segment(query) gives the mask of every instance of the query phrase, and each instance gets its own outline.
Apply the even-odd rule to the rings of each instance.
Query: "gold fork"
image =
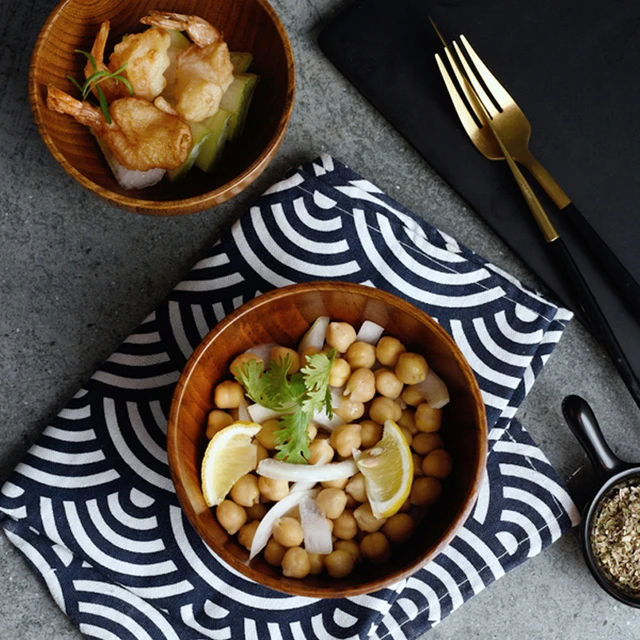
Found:
[[[508,148],[502,134],[495,125],[495,118],[491,118],[490,112],[482,98],[486,93],[477,89],[480,84],[472,79],[473,71],[462,59],[460,48],[455,43],[456,57],[452,55],[449,48],[439,32],[445,48],[445,53],[461,89],[468,102],[467,106],[440,57],[436,54],[438,66],[457,113],[462,121],[471,118],[469,106],[479,119],[488,135],[493,138],[492,144],[500,150],[501,158],[505,159],[547,242],[548,247],[562,275],[570,287],[574,302],[581,311],[594,334],[606,348],[636,404],[640,407],[640,382],[636,376],[590,288],[536,195],[517,165]]]
[[[640,285],[620,260],[571,201],[555,180],[529,150],[531,126],[523,111],[482,61],[464,35],[460,36],[460,44],[453,42],[456,58],[462,68],[452,63],[453,55],[432,19],[432,25],[442,42],[458,83],[464,93],[471,111],[463,103],[456,105],[456,110],[465,131],[476,147],[486,158],[493,160],[506,160],[505,156],[492,130],[497,132],[512,158],[527,168],[559,209],[563,211],[580,234],[586,245],[608,274],[637,319],[640,320]],[[470,91],[475,93],[481,104],[476,104],[469,96]],[[462,81],[462,69],[467,82]]]

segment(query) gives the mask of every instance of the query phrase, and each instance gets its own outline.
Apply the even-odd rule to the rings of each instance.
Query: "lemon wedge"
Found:
[[[260,430],[262,425],[252,422],[245,422],[237,421],[216,433],[209,443],[205,452],[201,469],[202,490],[206,504],[210,507],[216,506],[223,501],[237,480],[244,475],[254,470],[257,465],[257,446],[250,441]]]
[[[362,452],[356,460],[356,465],[364,477],[367,496],[369,500],[373,515],[377,518],[387,518],[398,512],[410,493],[413,479],[413,460],[409,446],[399,426],[393,420],[387,420],[384,424],[383,437],[375,446]]]

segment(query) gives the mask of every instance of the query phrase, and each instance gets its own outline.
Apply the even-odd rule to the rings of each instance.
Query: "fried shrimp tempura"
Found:
[[[79,101],[53,86],[48,85],[47,106],[57,112],[70,115],[83,125],[90,127],[95,135],[103,140],[118,162],[128,169],[142,171],[147,171],[154,168],[173,169],[185,162],[193,143],[190,127],[180,118],[160,110],[151,103],[143,99],[135,97],[118,98],[109,105],[112,121],[112,125],[107,123],[101,110],[86,102]]]
[[[188,121],[199,122],[215,114],[219,109],[223,95],[233,81],[233,69],[228,48],[219,31],[208,22],[196,16],[156,11],[150,11],[148,15],[141,19],[141,23],[167,29],[174,29],[186,32],[194,42],[177,56],[177,67],[174,91],[176,102],[176,110]]]
[[[151,101],[161,94],[166,85],[164,74],[171,62],[167,52],[171,43],[171,37],[165,29],[158,27],[148,29],[141,33],[127,35],[120,43],[116,44],[109,60],[109,70],[114,73],[126,63],[127,67],[120,74],[128,79],[133,88],[134,96]]]
[[[91,50],[91,54],[95,61],[97,69],[95,69],[92,63],[88,60],[85,66],[84,71],[85,79],[89,79],[96,71],[105,71],[110,72],[110,70],[104,61],[104,53],[110,29],[110,21],[104,21],[101,25]],[[99,85],[103,92],[108,103],[118,98],[123,97],[129,94],[128,90],[124,84],[114,79],[110,78],[101,80]],[[95,85],[92,91],[97,98],[97,91]]]

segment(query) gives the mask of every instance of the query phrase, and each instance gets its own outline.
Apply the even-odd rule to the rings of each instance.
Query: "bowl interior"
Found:
[[[333,597],[373,591],[414,571],[440,551],[463,523],[472,508],[484,470],[487,441],[486,415],[477,384],[467,363],[447,333],[429,317],[408,303],[389,294],[359,285],[317,282],[276,290],[245,305],[214,328],[193,355],[182,375],[175,392],[169,421],[168,438],[169,461],[179,499],[188,517],[203,539],[226,561],[247,576],[263,584],[288,593],[318,597]],[[350,322],[357,328],[366,318],[384,326],[387,333],[401,339],[409,350],[419,351],[448,385],[452,400],[446,408],[441,434],[454,461],[454,471],[444,484],[443,496],[418,526],[409,544],[397,547],[391,560],[384,565],[360,566],[347,579],[335,580],[325,576],[309,577],[302,580],[287,578],[259,557],[248,563],[248,552],[227,535],[204,502],[200,486],[200,465],[207,442],[205,434],[206,416],[213,406],[212,391],[217,382],[226,376],[233,358],[254,344],[273,342],[295,347],[314,319],[321,315]]]
[[[32,57],[30,77],[30,99],[36,122],[45,142],[54,156],[70,174],[85,186],[102,196],[134,209],[149,209],[147,213],[185,213],[204,208],[199,202],[211,206],[237,194],[262,171],[276,150],[283,136],[292,110],[295,79],[292,53],[286,33],[275,13],[266,0],[204,0],[98,0],[89,3],[84,0],[65,0],[58,5],[42,29]],[[157,185],[144,190],[128,191],[121,188],[113,177],[89,130],[69,116],[51,111],[46,107],[46,86],[52,84],[76,97],[78,92],[66,76],[70,74],[78,80],[83,81],[84,56],[73,51],[79,49],[89,52],[101,22],[111,20],[111,32],[106,50],[109,54],[124,34],[141,31],[146,27],[138,21],[151,9],[199,15],[221,29],[231,51],[249,51],[255,56],[250,70],[260,77],[242,138],[227,145],[224,152],[224,161],[214,175],[192,170],[182,183],[175,185],[163,180]]]

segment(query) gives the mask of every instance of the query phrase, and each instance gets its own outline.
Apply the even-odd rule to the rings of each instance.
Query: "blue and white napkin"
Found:
[[[579,520],[576,508],[545,456],[513,416],[572,317],[413,214],[351,170],[325,155],[272,186],[262,197],[121,346],[54,419],[5,484],[0,495],[0,523],[9,539],[23,552],[59,606],[87,638],[129,640],[246,639],[415,638],[503,574],[548,546]],[[180,509],[170,477],[165,446],[167,419],[174,386],[189,356],[207,332],[229,312],[268,289],[313,279],[336,279],[362,283],[395,293],[428,312],[454,337],[476,374],[486,404],[490,433],[488,472],[475,509],[463,529],[439,557],[411,577],[376,593],[346,599],[322,600],[287,596],[253,583],[219,560],[199,538]]]

